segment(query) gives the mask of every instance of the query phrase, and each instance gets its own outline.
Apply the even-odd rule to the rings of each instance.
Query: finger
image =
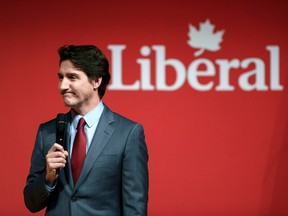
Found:
[[[67,158],[69,154],[68,155],[68,151],[64,151],[65,158]]]
[[[51,171],[54,170],[61,168],[64,168],[66,163],[58,162],[60,163],[54,163],[47,165],[47,170]]]
[[[52,173],[58,169],[66,168],[65,167],[65,163],[52,163],[54,164],[50,164],[48,165],[47,163],[47,169],[46,167],[47,173],[48,174],[54,174]]]
[[[63,152],[58,151],[54,151],[56,152],[52,152],[51,155],[53,157],[58,158],[62,158],[66,159],[68,153],[66,150],[66,154],[64,150]]]
[[[47,162],[51,160],[49,159],[60,158],[65,159],[67,158],[66,154],[59,151],[54,151],[56,152],[49,152],[46,156],[46,160]]]
[[[48,167],[54,168],[58,168],[54,166],[56,165],[54,164],[60,164],[58,163],[66,164],[66,160],[65,157],[48,157],[46,158],[47,164],[50,166]]]
[[[55,143],[54,144],[50,149],[48,152],[48,153],[53,152],[57,150],[63,152],[64,152],[64,149],[62,145]]]

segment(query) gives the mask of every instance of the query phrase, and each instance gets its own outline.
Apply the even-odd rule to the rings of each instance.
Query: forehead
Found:
[[[70,60],[64,60],[66,61],[62,61],[60,64],[59,69],[59,73],[62,74],[71,73],[78,74],[82,74],[87,75],[84,73],[85,72],[81,70],[74,67],[74,66]]]

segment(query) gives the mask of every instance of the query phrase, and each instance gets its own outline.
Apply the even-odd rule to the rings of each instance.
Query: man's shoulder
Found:
[[[112,122],[114,121],[124,125],[131,125],[140,124],[140,123],[134,120],[133,120],[130,118],[117,112],[113,111],[108,107],[105,104],[104,114],[106,118],[107,118]]]
[[[51,119],[41,123],[40,126],[43,127],[47,127],[56,126],[56,118],[52,118],[54,119]]]

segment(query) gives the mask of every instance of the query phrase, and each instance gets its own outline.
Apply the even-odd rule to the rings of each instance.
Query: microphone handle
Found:
[[[57,115],[56,128],[56,143],[57,143],[63,146],[63,141],[65,133],[66,125],[67,124],[65,120],[65,115],[63,114],[59,114]],[[60,168],[56,169],[56,174],[59,174],[60,172]],[[58,151],[60,150],[55,150]]]

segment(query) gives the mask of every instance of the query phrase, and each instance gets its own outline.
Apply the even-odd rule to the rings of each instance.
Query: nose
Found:
[[[69,81],[67,79],[63,78],[64,79],[60,79],[58,85],[58,89],[60,93],[62,93],[68,90],[70,85],[69,86]]]

